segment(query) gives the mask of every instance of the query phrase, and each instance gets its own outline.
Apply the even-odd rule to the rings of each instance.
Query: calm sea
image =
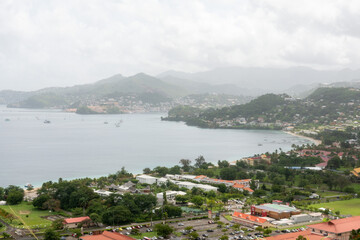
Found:
[[[6,186],[10,184],[22,186],[27,183],[38,185],[45,181],[56,180],[61,177],[67,179],[82,177],[93,177],[114,173],[123,166],[132,173],[141,173],[145,167],[172,166],[178,163],[181,158],[193,159],[202,154],[207,161],[214,162],[221,160],[235,160],[243,157],[278,149],[289,150],[292,144],[310,143],[307,140],[286,134],[280,131],[242,130],[203,129],[193,127],[189,127],[182,123],[161,121],[160,117],[167,114],[135,114],[113,115],[80,115],[53,110],[9,109],[0,105],[0,186]],[[46,125],[45,120],[52,121]],[[114,126],[120,122],[119,127]]]

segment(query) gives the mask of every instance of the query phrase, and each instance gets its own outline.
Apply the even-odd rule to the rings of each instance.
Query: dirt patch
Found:
[[[51,215],[49,216],[42,216],[42,218],[52,221],[54,221],[58,219],[64,219],[64,217],[57,215]]]
[[[22,215],[27,215],[31,213],[31,211],[25,210],[23,211],[19,211],[19,214]]]

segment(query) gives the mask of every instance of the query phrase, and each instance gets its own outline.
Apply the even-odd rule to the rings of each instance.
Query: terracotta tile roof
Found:
[[[351,171],[355,176],[359,176],[360,170],[360,168],[354,168],[353,171]]]
[[[234,211],[236,212],[233,213],[233,217],[239,218],[250,221],[260,223],[265,223],[267,220],[263,218],[258,217],[251,215],[239,212]]]
[[[313,234],[312,235],[311,230],[307,230],[305,231],[290,233],[282,234],[265,238],[267,240],[296,240],[299,235],[300,237],[300,235],[304,237],[308,240],[317,240],[326,239],[330,239],[330,238],[319,235]]]
[[[83,217],[71,218],[64,219],[64,222],[67,224],[75,223],[79,223],[84,221],[87,220],[92,220],[87,216]]]
[[[247,192],[255,192],[250,188],[246,187],[242,189],[249,191]]]
[[[133,240],[135,239],[130,237],[119,233],[107,231],[104,231],[102,234],[98,235],[88,235],[80,237],[81,240]]]
[[[355,216],[357,217],[352,217],[334,220],[327,222],[317,224],[309,225],[308,226],[308,227],[334,233],[342,233],[349,232],[354,229],[359,229],[360,227],[360,216]]]
[[[196,176],[195,179],[203,179],[208,177],[204,175],[198,175],[200,176]]]
[[[237,182],[249,182],[252,180],[250,179],[243,179],[239,180],[234,180]]]
[[[236,184],[233,185],[233,188],[238,188],[243,189],[245,186],[241,184],[236,183]]]

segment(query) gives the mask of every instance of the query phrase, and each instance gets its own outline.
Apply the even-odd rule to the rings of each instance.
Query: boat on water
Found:
[[[107,120],[106,122],[105,120],[104,124],[108,124]]]
[[[120,127],[120,126],[122,122],[122,120],[121,120],[116,123],[115,124],[116,127]]]
[[[258,143],[258,146],[262,146],[262,144],[260,143]]]
[[[5,121],[8,122],[11,120],[8,118],[6,118]]]
[[[44,123],[46,124],[50,124],[52,122],[48,120],[45,120]]]
[[[34,188],[34,186],[32,184],[28,183],[23,187],[27,188],[25,189]]]

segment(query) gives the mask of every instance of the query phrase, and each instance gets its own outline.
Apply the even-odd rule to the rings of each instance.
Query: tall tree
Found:
[[[201,155],[199,157],[195,159],[195,164],[193,165],[197,168],[201,168],[204,164],[206,164],[205,158]]]
[[[49,228],[45,231],[44,240],[60,240],[60,236],[58,232],[57,232],[53,229],[51,228]]]
[[[166,224],[156,224],[154,228],[154,229],[157,233],[158,235],[162,237],[167,238],[173,233],[174,229],[170,226]]]
[[[188,172],[190,169],[191,164],[191,160],[187,159],[181,159],[179,162],[182,166],[183,171]]]

